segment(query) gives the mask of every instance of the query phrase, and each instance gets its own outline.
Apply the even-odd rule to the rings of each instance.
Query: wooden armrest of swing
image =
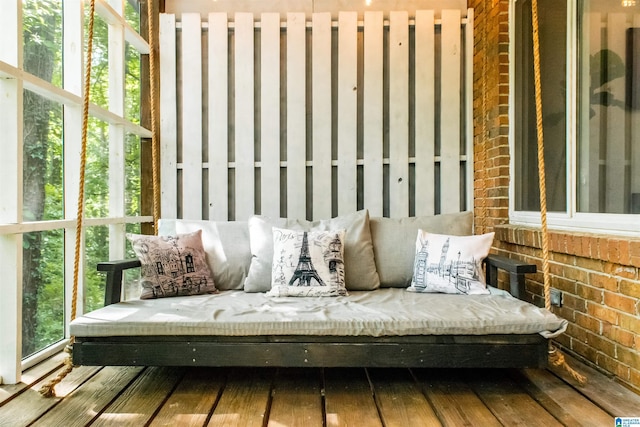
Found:
[[[104,306],[119,302],[121,298],[123,271],[129,269],[141,267],[141,262],[137,259],[128,259],[126,260],[122,260],[101,262],[97,264],[97,270],[108,273],[106,275],[105,295]]]
[[[514,296],[520,299],[524,299],[525,293],[525,274],[530,273],[535,273],[537,269],[536,265],[498,255],[491,254],[485,259],[486,269],[486,279],[488,284],[497,288],[498,276],[498,269],[505,270],[509,275],[509,292]]]

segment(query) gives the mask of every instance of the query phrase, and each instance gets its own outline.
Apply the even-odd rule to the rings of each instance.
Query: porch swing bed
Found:
[[[545,367],[547,363],[548,339],[566,330],[566,321],[544,310],[495,288],[487,295],[416,294],[401,288],[387,288],[370,291],[350,291],[349,295],[332,298],[273,298],[261,293],[247,293],[241,290],[222,291],[217,294],[120,302],[122,273],[126,269],[139,267],[139,260],[101,263],[99,269],[107,272],[105,307],[75,319],[71,325],[74,336],[73,361],[78,365],[208,366],[355,367],[482,367],[507,368]],[[535,271],[535,266],[492,255],[486,261],[489,283],[496,283],[498,267],[506,269],[512,279],[512,290],[523,289],[525,273]]]
[[[70,327],[73,343],[73,364],[78,365],[212,366],[325,367],[373,367],[514,368],[545,367],[548,361],[549,339],[561,334],[567,327],[567,321],[556,316],[550,310],[525,301],[525,275],[536,272],[536,265],[491,254],[483,260],[489,294],[461,295],[407,292],[408,282],[402,281],[380,286],[349,288],[349,267],[344,254],[348,294],[329,298],[299,297],[274,297],[261,292],[247,292],[240,277],[217,293],[166,298],[121,300],[124,271],[141,267],[139,259],[99,263],[98,270],[106,272],[105,307],[75,318]],[[404,232],[411,236],[402,244],[414,251],[418,224],[414,228],[403,226],[414,219],[375,218],[365,211],[360,213],[375,261],[376,276],[383,282],[382,258],[399,250],[392,241]],[[231,228],[246,240],[241,256],[222,250],[226,263],[245,262],[244,275],[255,256],[246,221],[200,221],[203,227]],[[445,234],[472,234],[473,213],[453,213],[445,226],[427,231]],[[185,13],[182,25],[183,46],[197,46],[201,37],[199,18]],[[235,176],[237,183],[253,185],[253,161],[247,167],[236,154],[243,150],[241,130],[237,129]],[[222,34],[221,39],[209,39],[214,49],[227,42],[226,16],[211,14],[208,37]],[[252,39],[254,24],[245,14],[237,14],[235,24],[236,46],[243,46],[239,40]],[[175,44],[175,18],[161,15],[161,36]],[[450,34],[445,28],[453,15],[453,39],[461,40],[459,14],[443,13],[442,34]],[[164,67],[160,81],[176,81],[175,65]],[[170,235],[190,221],[168,219],[159,228],[170,225]],[[467,21],[467,49],[472,49],[472,13],[470,9]],[[433,12],[416,19],[416,38],[426,15],[433,31]],[[369,192],[378,191],[381,200],[396,190],[367,187]],[[183,180],[189,172],[186,165],[202,163],[202,159],[189,160],[184,157]],[[200,99],[200,87],[192,94],[185,84],[183,96]],[[279,44],[280,26],[277,16],[273,28],[274,40]],[[227,169],[219,171],[210,162],[209,173],[227,177]],[[501,280],[507,278],[509,292],[498,289],[499,269]],[[344,13],[339,22],[353,22],[356,29],[356,17]],[[272,28],[266,20],[261,28],[264,41]],[[391,38],[398,35],[394,33],[399,14],[391,19]],[[267,158],[263,151],[263,183],[267,178]],[[183,72],[200,71],[202,66],[182,66]],[[390,227],[382,238],[375,229],[381,225]],[[295,15],[287,25],[287,31],[296,31]],[[237,88],[236,108],[243,103],[241,91]],[[465,221],[470,225],[463,232],[453,230]],[[224,247],[224,243],[208,241],[203,246]],[[324,16],[314,17],[314,28],[324,22]],[[244,57],[241,52],[238,61],[253,60],[253,52]],[[439,221],[447,215],[436,215],[426,221]],[[453,168],[460,168],[460,160],[453,156]],[[170,54],[176,46],[160,46]],[[183,203],[191,203],[184,188]],[[237,73],[236,78],[255,78],[252,72],[247,77]],[[280,159],[275,159],[275,171],[281,168]],[[290,48],[293,53],[297,45],[293,37]],[[291,151],[287,165],[295,163]],[[183,154],[200,153],[200,147]],[[408,261],[409,275],[413,268],[413,261]],[[453,141],[460,141],[459,134],[453,133]],[[290,203],[297,194],[286,195]],[[252,133],[248,143],[253,153]],[[186,128],[189,114],[183,113]],[[370,31],[368,17],[364,32]],[[224,21],[221,32],[215,26]],[[248,178],[238,178],[248,170]],[[227,146],[217,150],[226,154]],[[226,198],[228,188],[220,190]],[[203,209],[196,205],[198,215]],[[253,204],[253,192],[248,197]]]

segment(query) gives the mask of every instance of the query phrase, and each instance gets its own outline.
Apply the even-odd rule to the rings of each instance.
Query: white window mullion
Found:
[[[83,45],[84,0],[66,0],[63,9],[64,18],[63,39],[63,57],[64,89],[78,96],[82,96],[84,77],[84,50],[77,48]],[[77,219],[77,210],[79,179],[79,171],[82,129],[82,106],[65,105],[64,110],[64,193],[65,219]],[[76,232],[75,227],[69,227],[65,231],[65,335],[69,337],[69,325],[71,310]],[[83,310],[83,289],[81,279],[78,288],[77,314],[81,314]],[[79,278],[83,278],[83,263],[80,263]],[[83,253],[84,244],[81,243],[80,253]]]
[[[0,383],[18,383],[21,377],[22,338],[22,270],[18,267],[22,265],[22,248],[21,235],[16,234],[0,235],[0,274],[2,278],[0,284],[0,344]],[[22,95],[23,89],[21,79],[0,79],[0,129],[2,129],[3,153],[0,157],[0,179],[3,184],[2,200],[0,204],[0,223],[16,223],[21,220],[22,202]],[[5,3],[0,17],[0,36],[3,41],[3,46],[0,50],[0,60],[19,68],[22,62],[22,55],[19,47],[23,46],[22,37],[21,0]]]
[[[125,141],[124,127],[116,125],[109,125],[109,217],[124,217],[125,211],[124,189],[125,173],[124,145]],[[109,23],[109,41],[109,110],[118,115],[124,117],[125,41],[123,19],[118,23]],[[125,244],[124,239],[125,223],[110,225],[109,240],[109,259],[123,259],[125,252]],[[121,17],[124,13],[122,0],[111,0],[110,3],[112,7]]]
[[[568,185],[567,192],[567,209],[570,216],[575,216],[577,208],[578,168],[577,170],[578,156],[577,142],[578,132],[577,128],[579,111],[577,102],[578,94],[578,53],[577,35],[578,31],[577,18],[577,1],[569,0],[568,3],[567,26],[567,81],[567,93],[566,97],[568,117],[567,118],[567,133],[566,137],[567,145],[567,181]]]

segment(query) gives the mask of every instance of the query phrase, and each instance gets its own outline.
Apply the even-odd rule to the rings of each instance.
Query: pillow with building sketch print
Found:
[[[149,235],[127,234],[127,238],[131,243],[133,249],[141,263],[141,282],[142,288],[140,298],[145,299],[212,293],[217,292],[206,258],[201,238],[202,231],[200,230],[191,233],[168,236],[155,236]]]
[[[329,231],[301,231],[284,229],[273,227],[273,245],[272,282],[271,290],[266,293],[270,296],[331,296],[346,295],[345,280],[344,251],[344,244],[345,230]]]
[[[417,233],[413,279],[408,291],[421,292],[461,294],[488,294],[482,263],[490,251],[495,233],[472,236],[454,236],[429,233],[421,229]]]

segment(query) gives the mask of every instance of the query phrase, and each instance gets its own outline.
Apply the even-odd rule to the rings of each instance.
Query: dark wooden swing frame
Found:
[[[76,337],[73,346],[73,361],[75,365],[112,366],[230,366],[311,367],[416,367],[449,368],[543,368],[547,366],[548,340],[539,334],[503,334],[499,335],[430,335],[374,337],[362,336],[282,336],[277,335],[232,337],[224,336],[146,336]],[[508,273],[511,295],[523,299],[525,286],[525,274],[536,272],[536,266],[497,255],[490,255],[485,261],[487,280],[492,286],[497,286],[499,269]],[[123,271],[141,266],[137,259],[99,263],[98,270],[106,273],[105,306],[121,301]]]

